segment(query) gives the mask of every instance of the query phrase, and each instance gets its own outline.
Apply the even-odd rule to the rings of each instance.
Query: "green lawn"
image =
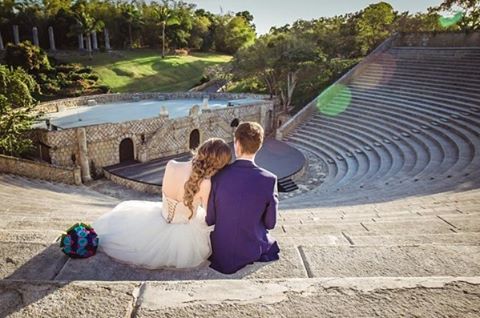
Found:
[[[204,69],[208,66],[229,62],[232,56],[210,53],[194,53],[188,56],[168,56],[162,59],[159,50],[132,50],[130,51],[117,51],[113,54],[103,53],[96,53],[91,60],[86,56],[73,56],[67,59],[61,58],[62,62],[74,62],[92,66],[97,74],[99,74],[101,82],[109,86],[113,92],[138,92],[161,91],[169,92],[178,91],[185,91],[198,84],[203,74]]]

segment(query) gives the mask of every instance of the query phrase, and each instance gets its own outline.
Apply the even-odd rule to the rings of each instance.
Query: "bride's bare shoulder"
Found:
[[[187,167],[191,164],[188,162],[177,161],[174,159],[172,159],[167,162],[167,167],[177,168],[182,167]]]

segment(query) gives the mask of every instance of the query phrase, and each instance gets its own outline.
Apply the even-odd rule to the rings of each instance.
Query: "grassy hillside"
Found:
[[[67,59],[63,58],[61,60],[65,62],[74,62],[92,66],[95,72],[99,74],[101,82],[111,87],[113,92],[137,92],[160,91],[185,91],[191,88],[199,82],[202,77],[204,69],[208,66],[229,62],[232,56],[209,53],[194,53],[188,56],[169,56],[164,59],[162,59],[158,50],[133,50],[116,52],[112,54],[104,53],[95,54],[91,60],[86,56],[74,56]]]

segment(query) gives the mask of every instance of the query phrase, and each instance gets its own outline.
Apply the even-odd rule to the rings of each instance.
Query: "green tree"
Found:
[[[32,143],[27,134],[31,127],[35,118],[31,113],[35,104],[33,99],[31,93],[37,89],[37,85],[33,78],[20,68],[14,69],[10,69],[0,64],[0,153],[9,155],[18,156],[23,154],[31,149]]]
[[[392,30],[392,25],[395,20],[396,16],[392,6],[385,2],[380,2],[369,6],[359,14],[357,21],[358,39],[362,53],[366,54],[389,36]]]
[[[480,30],[480,0],[444,0],[439,6],[430,9],[431,12],[436,13],[447,12],[453,14],[460,12],[462,14],[457,15],[458,19],[454,17],[454,19],[459,21],[453,21],[455,25],[457,25],[460,30],[465,31],[471,31]]]
[[[212,25],[212,21],[208,17],[204,16],[198,15],[194,17],[193,22],[191,34],[189,41],[189,47],[196,49],[202,49],[204,46],[205,40],[208,35],[210,31],[210,26]]]
[[[216,50],[230,54],[233,54],[241,48],[249,45],[253,43],[255,39],[255,32],[253,28],[243,16],[234,16],[226,15],[218,18],[218,23],[215,30],[215,46]]]
[[[142,21],[142,18],[141,13],[138,9],[134,4],[126,3],[122,4],[121,5],[121,15],[123,19],[125,24],[127,24],[129,40],[129,47],[132,48],[133,46],[133,34],[132,29],[137,28],[141,25]]]
[[[104,29],[104,22],[100,20],[95,19],[92,14],[90,14],[87,1],[83,0],[77,2],[72,8],[76,24],[72,25],[70,29],[71,33],[76,35],[85,34],[87,35],[90,41],[90,33]],[[91,54],[91,51],[88,52]]]
[[[409,14],[409,12],[404,12],[399,15],[394,23],[394,27],[395,31],[406,33],[417,32],[428,32],[437,31],[441,29],[438,23],[440,16],[437,14],[432,12],[430,13],[418,13],[414,15]]]
[[[161,28],[162,32],[162,58],[166,57],[165,56],[166,40],[166,27],[176,25],[180,23],[178,19],[175,14],[175,11],[170,8],[168,1],[164,1],[162,6],[158,7],[154,9],[156,19]]]
[[[325,57],[319,53],[311,42],[306,40],[299,34],[284,33],[268,34],[261,37],[252,45],[240,51],[235,55],[233,72],[239,77],[257,77],[264,83],[271,96],[276,95],[279,97],[284,111],[290,110],[292,105],[292,99],[302,74],[310,68],[324,61]]]
[[[256,30],[256,27],[254,23],[253,25],[254,16],[248,11],[241,11],[236,13],[236,16],[242,17],[252,26],[253,30]]]

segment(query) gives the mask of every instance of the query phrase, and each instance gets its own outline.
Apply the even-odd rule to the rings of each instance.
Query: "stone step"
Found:
[[[107,317],[237,317],[241,318],[252,317],[401,317],[405,316],[426,317],[477,317],[480,313],[478,298],[480,291],[480,277],[362,277],[265,280],[226,280],[171,282],[145,282],[141,281],[125,282],[32,282],[23,280],[7,281],[0,281],[0,316],[23,317],[64,317],[77,316],[80,311],[84,316]]]
[[[406,235],[413,234],[448,234],[459,230],[451,225],[440,219],[436,218],[437,219],[421,220],[379,221],[351,222],[342,223],[338,222],[314,224],[288,224],[277,227],[271,232],[275,237],[288,236],[316,235],[337,234],[344,232],[348,235],[356,234],[359,235],[393,235],[402,234]],[[471,231],[471,229],[465,227],[465,231]],[[473,228],[474,230],[478,227],[474,224]]]
[[[316,240],[312,242],[301,237],[297,242],[291,236],[283,242],[280,236],[279,241],[281,248],[280,260],[269,263],[256,263],[248,266],[233,275],[223,275],[205,266],[187,270],[171,269],[166,268],[153,270],[134,267],[115,261],[99,250],[95,256],[85,259],[70,259],[63,254],[57,244],[51,244],[28,242],[0,242],[0,279],[60,280],[68,281],[79,280],[184,280],[227,279],[258,279],[346,276],[395,276],[480,275],[480,246],[474,242],[472,245],[469,239],[478,239],[478,233],[469,233],[454,239],[455,244],[441,244],[442,240],[448,241],[448,236],[431,237],[419,235],[403,241],[399,238],[383,236],[367,237],[361,234],[341,237],[340,235],[315,235]],[[349,241],[361,243],[377,242],[373,245],[349,245]]]
[[[349,235],[348,238],[354,245],[387,246],[412,245],[424,245],[428,244],[451,245],[477,246],[480,245],[480,232],[461,232],[463,233],[439,234],[428,234],[406,235],[399,234],[397,235]],[[332,238],[329,242],[335,242]],[[313,239],[312,242],[316,242]],[[341,242],[338,239],[337,242]]]

